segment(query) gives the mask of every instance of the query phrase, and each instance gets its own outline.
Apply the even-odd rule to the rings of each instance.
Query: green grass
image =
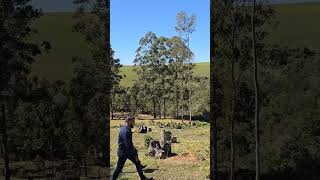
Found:
[[[195,70],[194,68],[195,75],[201,76],[204,77],[208,77],[209,79],[210,75],[210,63],[208,62],[204,62],[200,63],[196,63]]]
[[[32,71],[32,75],[37,75],[51,80],[55,80],[59,79],[64,80],[69,80],[72,76],[72,65],[71,60],[73,56],[84,56],[88,54],[88,47],[82,36],[78,33],[72,32],[72,25],[75,23],[71,13],[50,13],[35,21],[34,26],[40,33],[30,38],[35,40],[40,43],[43,40],[49,40],[54,48],[48,54],[44,54],[36,57],[36,62],[33,66]],[[275,7],[278,12],[277,20],[280,22],[277,28],[271,28],[271,33],[268,39],[269,42],[286,44],[290,47],[299,47],[308,46],[316,49],[320,49],[320,23],[318,23],[320,15],[320,4],[314,3],[309,3],[307,4],[285,5],[277,5]],[[126,86],[130,86],[137,77],[130,66],[126,66],[121,69],[126,76],[121,83]],[[209,63],[198,63],[195,69],[195,73],[204,76],[209,76]]]
[[[124,75],[122,81],[121,80],[121,85],[125,87],[129,87],[133,85],[134,81],[138,79],[138,77],[136,73],[135,71],[134,73],[134,68],[133,66],[129,66],[127,65],[128,66],[123,66],[121,69],[121,75]]]
[[[144,134],[133,133],[133,141],[135,146],[139,152],[139,158],[143,164],[147,165],[145,176],[149,177],[153,177],[158,180],[171,179],[179,180],[207,179],[207,175],[209,175],[210,163],[210,152],[209,148],[210,140],[210,125],[186,128],[182,130],[176,129],[165,129],[171,131],[178,139],[178,143],[173,144],[172,151],[178,155],[162,160],[158,159],[154,159],[145,155],[147,149],[144,144]],[[120,120],[112,120],[110,133],[111,139],[111,151],[110,151],[112,170],[113,171],[116,165],[117,159],[117,145],[119,128],[114,128],[112,127],[124,123]],[[139,179],[138,173],[136,171],[134,164],[128,160],[125,165],[123,172],[119,180],[130,179],[130,180]],[[160,138],[160,133],[162,129],[149,125],[149,120],[137,120],[136,123],[143,123],[147,126],[152,128],[153,132],[147,133],[155,139]],[[170,121],[171,120],[161,120],[161,122]],[[174,120],[174,122],[181,122],[181,120]],[[147,170],[151,168],[152,172]],[[187,153],[189,155],[182,155]]]

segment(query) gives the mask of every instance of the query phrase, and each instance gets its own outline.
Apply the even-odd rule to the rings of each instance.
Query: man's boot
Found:
[[[147,168],[147,165],[142,165],[140,159],[138,162],[141,166],[143,170],[146,166]]]

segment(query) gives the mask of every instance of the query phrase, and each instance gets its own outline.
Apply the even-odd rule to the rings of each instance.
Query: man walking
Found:
[[[126,121],[125,125],[120,128],[118,143],[118,160],[116,168],[112,177],[112,180],[116,180],[122,170],[127,159],[131,160],[135,165],[141,179],[142,180],[151,180],[154,178],[146,178],[144,175],[142,169],[146,166],[142,166],[139,159],[138,158],[138,154],[136,149],[133,144],[132,139],[132,133],[131,129],[134,127],[135,123],[135,118],[132,116],[128,116],[125,121]]]

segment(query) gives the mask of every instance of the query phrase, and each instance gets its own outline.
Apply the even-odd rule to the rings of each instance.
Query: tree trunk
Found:
[[[2,134],[2,138],[4,153],[5,169],[5,180],[10,180],[10,175],[9,158],[8,145],[7,141],[8,141],[7,133],[6,120],[5,108],[5,104],[2,104]]]
[[[192,96],[191,91],[191,87],[189,87],[189,120],[191,124],[192,118],[192,107],[191,94]]]
[[[154,118],[155,120],[157,116],[156,115],[156,101],[154,97],[153,99],[153,112]]]
[[[179,113],[179,92],[177,87],[176,90],[176,117],[174,118],[178,119]]]
[[[161,110],[161,100],[158,101],[159,117],[161,119],[162,118],[161,113],[162,113]]]
[[[166,119],[166,99],[164,97],[163,102],[163,109],[164,107],[163,111],[164,119]]]
[[[181,97],[182,101],[181,104],[182,118],[181,116],[182,120],[182,123],[184,123],[184,78],[182,81],[182,88],[181,95],[182,99]]]
[[[235,58],[235,23],[235,21],[233,25],[232,36],[232,67],[231,65],[232,71],[231,73],[232,77],[232,83],[233,93],[232,98],[231,115],[230,119],[231,127],[231,132],[230,137],[231,135],[231,142],[230,140],[231,146],[231,159],[230,176],[230,180],[234,180],[234,119],[235,103],[236,93],[234,68]]]
[[[176,110],[175,114],[177,115],[175,115],[176,117],[174,118],[178,119],[179,113],[179,93],[177,80],[178,78],[177,71],[176,69],[175,76],[175,82],[176,80],[175,85],[175,89],[176,93],[175,91],[176,98],[175,96],[176,106]]]
[[[111,97],[113,98],[110,98],[110,102],[111,100],[110,104],[111,108],[110,106],[111,112],[111,120],[115,119],[114,118],[114,109],[113,102],[114,98],[114,94],[113,92]]]
[[[257,75],[257,66],[256,47],[256,43],[255,24],[255,16],[256,0],[253,0],[252,11],[252,19],[251,17],[252,24],[251,22],[252,28],[252,42],[253,48],[252,46],[253,53],[253,57],[254,73],[254,77],[255,97],[255,134],[256,152],[256,180],[259,180],[260,178],[260,155],[259,148],[260,144],[259,125],[259,93]]]
[[[53,177],[55,177],[55,173],[53,161],[54,160],[53,147],[53,141],[52,140],[53,132],[51,132],[50,144],[51,158],[51,165],[52,173]]]
[[[189,103],[189,120],[191,124],[192,118],[192,106],[191,95],[192,97],[191,88],[191,58],[189,53],[189,68],[188,66],[189,73],[188,71],[189,75],[188,82],[189,90],[188,88],[189,92],[189,99],[188,97]],[[189,34],[187,39],[188,43],[188,50],[189,48]]]
[[[1,136],[0,141],[0,157],[3,157],[4,153],[3,145],[2,138]]]
[[[103,131],[104,133],[102,139],[103,137],[102,150],[102,161],[104,166],[109,167],[110,167],[110,156],[108,153],[110,149],[110,106],[105,106],[107,107],[106,112],[106,117],[102,120],[103,122]],[[111,56],[110,31],[110,0],[104,0],[105,6],[106,15],[105,28],[105,47],[107,63],[107,72],[108,77],[112,77],[111,76]],[[111,104],[111,90],[113,85],[109,78],[109,83],[108,81],[109,86],[107,86],[107,103]]]
[[[211,43],[210,50],[210,118],[211,120],[210,131],[212,134],[210,140],[210,174],[211,178],[209,179],[218,180],[218,164],[217,159],[218,161],[217,139],[217,113],[216,115],[217,108],[215,107],[216,95],[217,83],[217,79],[214,68],[214,64],[216,56],[216,37],[215,30],[216,26],[214,24],[216,18],[216,13],[215,13],[218,7],[216,5],[216,1],[212,0],[210,0],[210,35],[211,33],[210,40],[210,45]]]
[[[87,159],[85,155],[84,162],[84,167],[85,173],[85,177],[88,177],[87,168]]]

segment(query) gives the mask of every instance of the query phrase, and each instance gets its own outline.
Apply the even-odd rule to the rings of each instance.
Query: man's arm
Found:
[[[131,132],[127,131],[126,131],[124,135],[123,141],[127,151],[129,155],[134,157],[135,155],[135,148],[132,141],[132,136]]]

